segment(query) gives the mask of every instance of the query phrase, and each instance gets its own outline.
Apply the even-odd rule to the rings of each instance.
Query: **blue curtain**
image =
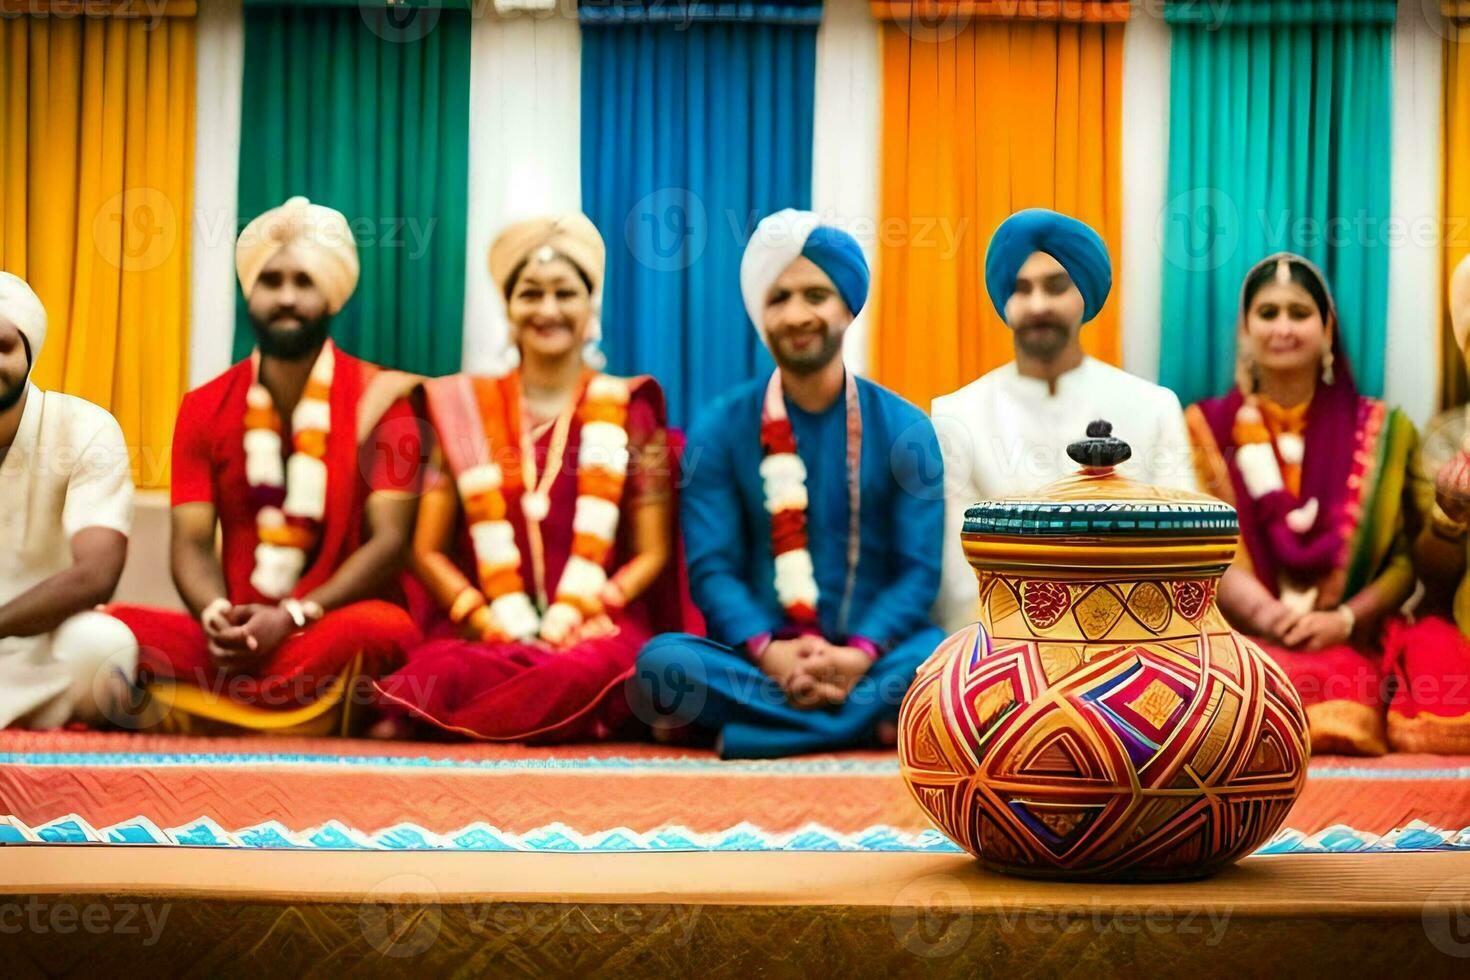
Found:
[[[1362,391],[1378,396],[1383,390],[1389,249],[1395,235],[1390,223],[1390,185],[1393,0],[1341,3],[1237,3],[1206,19],[1203,3],[1171,4],[1165,11],[1173,26],[1168,190],[1162,222],[1163,290],[1160,378],[1187,403],[1228,390],[1233,380],[1240,285],[1248,268],[1265,255],[1285,249],[1305,255],[1323,268],[1336,297],[1344,340]]]
[[[654,375],[667,392],[672,424],[685,426],[709,399],[773,366],[743,309],[738,273],[742,250],[760,217],[785,207],[810,208],[816,24],[820,18],[820,3],[704,4],[680,8],[692,23],[671,23],[661,17],[667,5],[596,1],[582,4],[582,191],[584,208],[607,240],[608,264],[602,312],[605,351],[613,373]]]

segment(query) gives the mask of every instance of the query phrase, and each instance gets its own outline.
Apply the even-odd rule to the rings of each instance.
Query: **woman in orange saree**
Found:
[[[620,379],[595,369],[593,308],[603,271],[604,243],[582,214],[522,222],[505,230],[492,247],[489,266],[506,299],[519,366],[497,377],[460,375],[429,381],[424,390],[438,444],[439,473],[422,501],[414,546],[413,570],[435,602],[426,645],[410,653],[407,666],[377,684],[385,716],[373,733],[386,738],[419,729],[488,740],[562,742],[612,737],[637,725],[623,688],[640,648],[654,633],[684,628],[677,572],[673,469],[661,390],[651,378]]]

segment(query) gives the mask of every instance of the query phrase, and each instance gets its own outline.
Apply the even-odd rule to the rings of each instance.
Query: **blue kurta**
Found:
[[[885,651],[843,704],[827,709],[797,709],[738,647],[753,637],[789,626],[775,589],[771,529],[761,476],[760,418],[768,378],[746,383],[714,402],[691,429],[685,453],[681,514],[693,597],[708,621],[709,641],[678,633],[654,639],[640,655],[638,675],[645,693],[664,717],[720,730],[726,757],[765,757],[833,749],[870,740],[877,724],[894,718],[915,669],[943,638],[928,617],[939,587],[944,517],[943,468],[934,429],[925,414],[893,393],[861,378],[857,381],[863,429],[858,567],[847,622],[841,622],[850,526],[845,402],[841,396],[824,412],[811,414],[786,401],[798,453],[807,468],[808,540],[819,591],[818,613],[822,632],[833,643],[864,637]]]

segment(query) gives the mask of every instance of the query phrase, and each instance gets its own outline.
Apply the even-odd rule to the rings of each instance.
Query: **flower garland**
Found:
[[[1305,441],[1299,433],[1283,431],[1273,438],[1260,409],[1253,399],[1247,399],[1237,411],[1234,427],[1234,436],[1237,446],[1236,460],[1247,490],[1254,500],[1271,493],[1288,490],[1282,464],[1299,472],[1304,459]],[[1291,531],[1304,535],[1316,524],[1319,506],[1318,500],[1314,497],[1286,515],[1286,522]]]
[[[760,434],[763,456],[759,469],[763,482],[766,511],[771,515],[772,552],[774,561],[774,583],[778,598],[792,625],[811,626],[818,622],[819,590],[808,545],[807,518],[809,499],[806,483],[807,470],[799,455],[784,400],[780,371],[775,371],[768,382],[763,406]],[[850,518],[846,588],[839,616],[839,633],[844,630],[856,573],[859,539],[861,436],[861,415],[856,383],[851,372],[847,374],[845,392],[847,420],[847,470]]]
[[[259,382],[259,354],[254,355],[254,377],[246,395],[244,446],[247,482],[255,505],[258,540],[250,582],[258,592],[274,600],[291,595],[304,570],[307,556],[319,541],[327,494],[327,468],[325,459],[331,426],[330,398],[335,366],[334,348],[329,340],[322,348],[292,416],[293,452],[283,463],[281,421],[269,391]]]
[[[1299,474],[1304,459],[1305,441],[1300,433],[1282,431],[1273,438],[1261,409],[1249,396],[1237,411],[1233,432],[1237,447],[1236,462],[1247,491],[1254,501],[1274,492],[1285,492],[1296,498],[1300,494],[1289,490],[1283,466]],[[1286,526],[1297,535],[1306,535],[1317,525],[1320,508],[1318,498],[1312,497],[1285,515]],[[1280,584],[1280,600],[1294,610],[1304,613],[1314,610],[1319,593],[1319,587],[1300,588],[1288,582]]]
[[[488,598],[494,633],[502,640],[528,641],[537,637],[557,645],[589,617],[601,611],[600,595],[607,581],[604,565],[615,541],[629,460],[626,420],[630,391],[623,380],[598,374],[588,384],[577,415],[581,423],[581,441],[578,456],[578,494],[573,517],[574,541],[552,601],[542,617],[527,592],[520,572],[521,556],[507,512],[505,471],[492,462],[466,469],[456,482],[467,517],[482,588]],[[544,492],[535,490],[533,447],[523,447],[521,463],[527,472],[517,475],[529,530],[545,518],[550,505]],[[542,566],[539,559],[535,564],[539,580]]]

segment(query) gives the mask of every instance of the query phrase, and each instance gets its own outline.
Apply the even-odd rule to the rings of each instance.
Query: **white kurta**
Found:
[[[1055,394],[1044,381],[1021,376],[1014,362],[1004,365],[959,390],[933,400],[932,415],[945,461],[946,523],[942,584],[934,612],[936,622],[951,633],[977,620],[975,575],[964,558],[960,540],[965,511],[980,500],[1029,495],[1079,468],[1065,453],[1068,445],[1085,437],[1087,425],[1098,418],[1112,422],[1114,436],[1130,443],[1133,457],[1118,470],[1136,481],[1192,490],[1198,489],[1187,431],[1178,397],[1173,392],[1090,357],[1058,379]]]
[[[119,425],[107,411],[85,400],[55,392],[45,392],[30,386],[17,434],[0,467],[0,605],[72,565],[70,539],[84,528],[103,527],[129,534],[133,513],[133,488],[127,448]],[[126,628],[112,618],[87,610],[67,620],[54,632],[37,637],[0,637],[0,728],[19,720],[31,727],[54,727],[67,722],[78,699],[86,700],[90,674],[79,683],[75,663],[113,658],[130,671],[136,660],[136,646]]]

